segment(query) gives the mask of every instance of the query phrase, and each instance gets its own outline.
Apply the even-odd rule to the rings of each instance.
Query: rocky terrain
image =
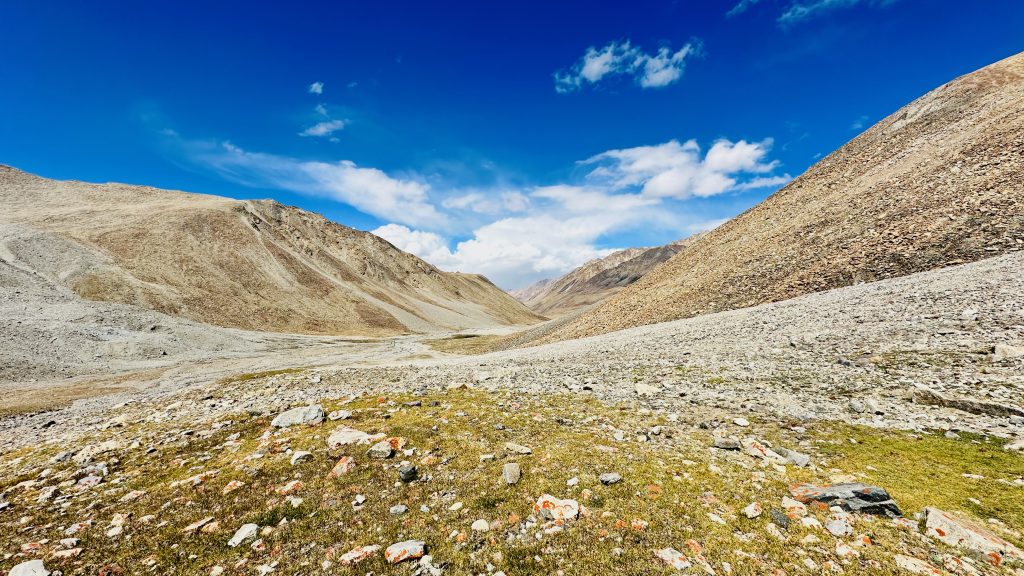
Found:
[[[629,287],[568,323],[540,329],[533,338],[520,338],[520,343],[562,340],[785,299],[804,294],[968,262],[1024,248],[1024,55],[1016,55],[941,86],[891,115],[821,161],[759,205],[719,227]]]
[[[53,181],[0,165],[0,267],[6,277],[22,271],[21,283],[32,281],[63,287],[88,300],[129,304],[184,319],[231,328],[304,334],[385,336],[412,332],[433,332],[537,322],[538,317],[481,276],[444,272],[373,235],[330,222],[319,215],[271,201],[245,201],[138,186]]]
[[[462,358],[408,360],[422,344],[407,338],[392,360],[353,361],[281,372],[202,376],[166,387],[91,399],[62,409],[0,418],[0,570],[15,575],[61,573],[308,574],[313,573],[500,574],[1023,574],[1024,566],[1024,408],[1024,252],[968,264],[565,343]]]
[[[553,280],[544,280],[519,290],[510,293],[538,314],[552,318],[557,318],[579,312],[608,298],[641,278],[661,263],[666,261],[701,237],[703,233],[664,246],[649,248],[633,248],[617,251],[604,258],[592,260],[561,277]]]

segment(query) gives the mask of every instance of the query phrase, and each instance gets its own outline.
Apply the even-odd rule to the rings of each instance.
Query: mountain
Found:
[[[596,307],[558,327],[541,333],[533,342],[556,341],[791,298],[795,296],[978,260],[1024,248],[1024,54],[1018,54],[937,88],[883,120],[807,170],[804,174],[757,206],[712,231],[643,278]]]
[[[547,278],[549,279],[543,279],[522,288],[507,291],[510,295],[521,302],[525,302],[544,291],[547,286],[554,282],[554,279]]]
[[[314,334],[352,334],[377,336],[537,322],[538,317],[482,276],[444,272],[376,236],[331,222],[319,215],[272,201],[245,201],[138,186],[48,180],[7,167],[0,167],[0,220],[3,262],[32,272],[35,277],[64,285],[85,299],[130,304],[203,323],[252,330]]]
[[[700,235],[667,245],[650,248],[633,248],[617,251],[603,258],[592,260],[555,280],[544,280],[512,294],[522,301],[534,312],[549,317],[561,317],[582,310],[606,299],[641,278],[659,264],[669,259]]]

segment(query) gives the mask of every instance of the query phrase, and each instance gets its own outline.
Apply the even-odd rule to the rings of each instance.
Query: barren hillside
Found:
[[[271,201],[244,201],[137,186],[49,180],[0,166],[0,225],[29,232],[31,243],[13,233],[4,237],[3,262],[31,272],[40,279],[65,285],[86,299],[137,305],[171,315],[226,327],[296,333],[384,335],[534,322],[537,317],[482,276],[443,272],[373,235],[333,223],[319,215]]]
[[[556,280],[545,280],[512,293],[533,311],[548,317],[561,317],[594,305],[608,298],[639,279],[663,262],[667,260],[701,235],[696,235],[681,241],[653,248],[633,248],[617,251],[604,258],[592,260]]]
[[[953,265],[1024,248],[1024,55],[1016,55],[946,84],[902,108],[815,165],[766,201],[718,228],[619,294],[534,341],[556,341],[791,298],[803,294]]]

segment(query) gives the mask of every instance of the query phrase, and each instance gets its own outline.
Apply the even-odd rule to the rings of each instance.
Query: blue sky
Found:
[[[270,198],[316,211],[344,224],[376,232],[444,269],[484,273],[506,289],[556,275],[615,248],[662,244],[707,228],[748,208],[885,115],[952,78],[1024,50],[1024,3],[1018,1],[862,0],[704,0],[630,3],[466,2],[281,3],[277,2],[48,2],[10,1],[0,19],[0,162],[51,178],[125,182],[244,198]]]

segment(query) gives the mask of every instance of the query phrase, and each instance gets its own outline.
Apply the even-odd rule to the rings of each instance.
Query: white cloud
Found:
[[[851,123],[850,128],[851,130],[858,131],[862,129],[866,126],[869,119],[868,115],[861,115],[855,120]]]
[[[735,6],[726,13],[726,17],[732,17],[740,14],[748,10],[752,6],[758,3],[760,0],[740,0]]]
[[[396,175],[345,160],[337,162],[306,161],[278,155],[246,151],[232,144],[182,140],[178,135],[167,135],[180,144],[189,160],[241,185],[283,190],[340,201],[381,220],[385,224],[372,231],[444,270],[484,274],[501,287],[513,288],[565,273],[587,261],[609,254],[608,239],[636,232],[660,231],[673,240],[722,223],[688,212],[685,199],[783,185],[790,176],[777,174],[777,163],[769,159],[771,140],[757,142],[718,140],[705,153],[695,141],[672,140],[658,145],[609,150],[579,163],[590,170],[576,182],[523,188],[459,189],[432,188],[424,178],[414,175]]]
[[[445,225],[447,219],[431,203],[428,196],[429,186],[416,180],[395,178],[376,168],[363,168],[348,160],[333,163],[314,161],[305,161],[278,155],[246,151],[228,142],[217,145],[200,142],[185,142],[186,153],[192,161],[211,169],[223,177],[247,186],[263,188],[276,188],[312,196],[326,197],[352,206],[363,212],[385,220],[419,226],[438,227]]]
[[[773,141],[749,142],[742,140],[735,142],[723,139],[715,142],[703,157],[699,146],[693,139],[683,143],[673,140],[659,145],[610,150],[587,159],[582,164],[595,166],[588,175],[588,180],[619,190],[628,189],[637,190],[643,198],[672,198],[680,200],[693,197],[706,197],[732,191],[772,186],[789,180],[788,174],[766,178],[757,177],[775,171],[778,162],[765,160]]]
[[[464,210],[480,214],[497,214],[505,212],[521,212],[527,210],[530,204],[527,196],[517,191],[506,191],[489,190],[485,191],[472,191],[449,197],[443,200],[442,205],[447,209]]]
[[[309,93],[316,94],[322,94],[323,92],[324,83],[319,81],[318,81],[311,84],[308,89]]]
[[[326,106],[322,104],[317,104],[317,105],[314,109],[318,114],[325,117],[329,116]]]
[[[305,137],[321,137],[328,136],[338,131],[343,129],[346,123],[342,120],[329,120],[320,122],[303,130],[303,131],[298,134]]]
[[[582,58],[568,70],[557,71],[554,75],[556,92],[565,93],[577,90],[588,84],[595,84],[610,76],[617,75],[631,75],[642,88],[653,88],[667,86],[678,81],[684,72],[686,59],[700,54],[702,43],[698,40],[693,40],[674,52],[664,46],[653,54],[647,54],[627,41],[610,43],[602,48],[589,47]]]
[[[813,18],[836,9],[847,8],[860,4],[884,7],[896,2],[898,0],[805,0],[791,3],[778,18],[779,23],[785,25],[793,24]]]

